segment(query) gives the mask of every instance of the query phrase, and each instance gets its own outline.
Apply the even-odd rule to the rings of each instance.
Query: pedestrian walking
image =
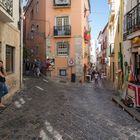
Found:
[[[29,76],[31,67],[31,64],[28,58],[25,63],[25,73],[28,77]]]
[[[95,72],[94,76],[95,80],[95,86],[98,86],[99,83],[98,82],[99,75],[98,72]]]
[[[36,75],[39,79],[40,74],[42,73],[40,71],[41,67],[41,63],[40,59],[35,59],[34,62],[34,75]]]
[[[3,67],[3,61],[0,60],[0,107],[5,107],[4,103],[3,105],[2,102],[2,97],[8,93],[8,89],[5,82],[6,82],[6,78],[5,78],[7,74],[6,73],[6,72]]]

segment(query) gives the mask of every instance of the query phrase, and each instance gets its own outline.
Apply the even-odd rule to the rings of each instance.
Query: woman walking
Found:
[[[2,97],[9,92],[8,91],[6,84],[5,85],[6,78],[5,78],[7,74],[6,73],[3,67],[3,61],[0,60],[0,107],[4,107],[6,106],[2,104]]]

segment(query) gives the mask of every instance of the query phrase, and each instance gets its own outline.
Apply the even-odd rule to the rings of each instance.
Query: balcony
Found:
[[[71,0],[53,0],[53,4],[54,8],[61,8],[70,7],[71,5]]]
[[[54,36],[57,37],[70,37],[71,35],[71,26],[70,25],[67,25],[63,26],[54,26]]]
[[[140,30],[140,3],[139,3],[125,15],[124,30],[123,39],[125,40],[129,34],[130,35],[132,33],[137,31]]]
[[[0,21],[7,22],[12,22],[13,20],[12,15],[13,17],[13,0],[0,0]]]

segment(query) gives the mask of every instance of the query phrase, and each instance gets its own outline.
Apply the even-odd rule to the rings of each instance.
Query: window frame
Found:
[[[59,15],[61,16],[56,16],[55,19],[55,26],[58,26],[57,21],[58,18],[62,18],[61,19],[62,24],[61,22],[62,25],[61,26],[67,26],[67,24],[65,25],[65,20],[64,20],[66,16],[68,19],[68,25],[70,25],[70,19],[69,15]]]
[[[15,68],[14,67],[15,67],[15,47],[9,45],[6,45],[6,56],[5,57],[6,57],[6,71],[8,74],[11,74],[14,73]],[[9,56],[8,56],[8,51],[11,51],[9,52],[10,53]],[[8,57],[10,57],[10,59],[9,60],[7,60],[8,59]],[[7,69],[9,67],[9,69]],[[8,50],[8,49],[10,49]],[[7,64],[7,63],[9,63]],[[9,65],[8,65],[9,64]]]
[[[56,55],[59,56],[69,56],[69,51],[70,45],[68,41],[63,41],[65,42],[60,41],[62,42],[57,42],[56,45]],[[67,52],[63,50],[62,52],[62,49],[67,49]],[[65,46],[64,43],[65,44],[67,44],[66,48]],[[61,51],[58,51],[58,49],[61,49]],[[59,43],[60,45],[61,46],[58,45]],[[58,48],[61,47],[63,48]]]
[[[37,0],[36,5],[36,14],[40,13],[39,12],[39,1]]]
[[[59,69],[59,76],[63,76],[63,77],[67,76],[67,70],[65,69]],[[65,74],[62,74],[63,71]]]

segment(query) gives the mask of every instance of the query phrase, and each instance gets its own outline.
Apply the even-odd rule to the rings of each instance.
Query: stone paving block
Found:
[[[114,94],[113,90],[109,87],[103,85],[97,89],[93,88],[93,83],[83,84],[85,85],[80,85],[60,83],[54,81],[44,82],[42,78],[38,79],[31,77],[24,81],[25,87],[22,92],[22,94],[18,94],[14,97],[12,102],[5,110],[0,113],[0,140],[42,140],[46,139],[51,140],[57,140],[57,136],[62,138],[62,140],[127,140],[135,138],[137,140],[140,135],[140,124],[131,117],[121,109],[113,103],[111,99]],[[15,101],[17,101],[21,104],[20,109],[15,105]],[[36,86],[43,88],[44,90],[42,91],[36,88]],[[20,102],[21,98],[25,101]]]

